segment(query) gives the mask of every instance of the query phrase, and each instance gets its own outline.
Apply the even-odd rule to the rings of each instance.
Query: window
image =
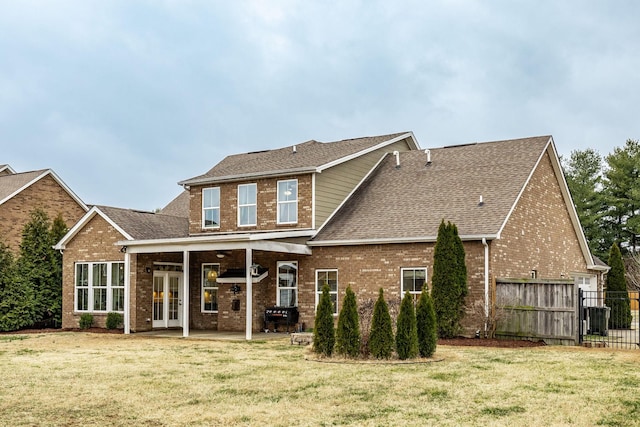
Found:
[[[202,197],[203,215],[203,228],[220,228],[220,190],[218,186],[214,188],[207,188],[203,189]]]
[[[417,298],[421,294],[422,290],[425,285],[427,277],[427,268],[401,268],[401,289],[403,297],[407,290],[413,295]]]
[[[333,305],[333,310],[334,316],[338,314],[338,269],[333,269],[331,270],[316,270],[316,308],[318,304],[322,293],[322,289],[325,284],[329,286],[330,290],[330,295]]]
[[[295,180],[278,181],[277,190],[277,196],[278,200],[277,205],[277,224],[292,224],[297,222],[297,209],[298,205],[297,194],[298,181],[294,179]]]
[[[202,277],[201,308],[201,312],[218,313],[218,285],[216,280],[210,280],[210,271],[215,271],[215,277],[219,272],[220,268],[219,264],[202,264]]]
[[[296,261],[292,261],[288,262],[277,262],[278,279],[277,288],[278,286],[277,301],[276,306],[289,307],[297,306],[297,287],[298,277],[297,279],[298,266]]]
[[[256,217],[257,195],[257,184],[243,184],[238,186],[238,226],[255,226],[257,223]]]
[[[75,311],[96,312],[107,312],[109,311],[124,312],[124,262],[101,262],[99,263],[76,263],[75,291]]]

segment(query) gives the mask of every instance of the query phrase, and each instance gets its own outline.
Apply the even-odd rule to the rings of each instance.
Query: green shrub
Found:
[[[79,323],[80,329],[88,329],[92,327],[94,320],[93,315],[89,314],[82,314],[80,318]]]
[[[416,308],[416,316],[418,339],[418,347],[420,356],[425,357],[430,357],[435,353],[437,342],[437,330],[435,310],[434,308],[433,301],[427,290],[426,286],[424,286]]]
[[[397,322],[396,340],[396,349],[399,359],[403,360],[407,359],[414,358],[418,355],[418,340],[416,318],[413,302],[413,296],[407,290],[401,304]]]
[[[630,301],[627,290],[627,284],[625,276],[625,268],[621,253],[616,242],[611,247],[608,263],[611,268],[606,277],[606,288],[605,305],[611,308],[608,327],[611,329],[628,329],[631,327],[632,317],[630,306]]]
[[[374,307],[370,336],[369,337],[369,348],[372,355],[378,359],[386,359],[390,358],[394,347],[394,340],[391,319],[386,301],[384,300],[383,289],[380,287],[379,296]]]
[[[330,291],[329,287],[326,283],[322,289],[322,294],[317,309],[314,326],[313,347],[314,352],[329,357],[332,355],[335,343],[335,332],[333,316],[334,309],[329,292]]]
[[[349,285],[346,290],[345,296],[342,307],[339,314],[338,325],[336,333],[336,352],[342,355],[355,358],[359,355],[360,349],[360,333],[358,313],[355,294]]]
[[[109,329],[116,329],[122,326],[123,324],[123,315],[119,313],[114,312],[110,312],[107,316],[106,321],[106,328]]]

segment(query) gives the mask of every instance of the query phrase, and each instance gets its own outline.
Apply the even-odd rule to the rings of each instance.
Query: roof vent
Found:
[[[400,164],[399,151],[394,151],[393,154],[395,156],[396,160],[396,169],[400,168]]]
[[[427,162],[426,164],[427,166],[431,165],[432,161],[431,160],[431,153],[429,149],[426,149],[425,152],[427,158]]]
[[[481,194],[479,197],[479,201],[478,206],[483,206],[484,204],[483,197]]]
[[[292,149],[292,153],[294,154],[297,153],[297,149],[296,145],[293,145]]]

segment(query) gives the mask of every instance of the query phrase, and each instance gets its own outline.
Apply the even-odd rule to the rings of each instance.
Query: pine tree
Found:
[[[379,296],[374,306],[371,329],[369,340],[369,346],[371,354],[378,359],[386,359],[390,358],[394,347],[394,340],[391,319],[386,301],[384,299],[383,290],[381,287],[379,291]]]
[[[322,288],[322,292],[317,309],[314,326],[313,349],[316,353],[329,357],[332,355],[335,343],[335,333],[333,315],[334,310],[330,295],[330,291],[329,287],[326,283]]]
[[[611,308],[609,320],[609,328],[614,329],[626,329],[630,328],[632,319],[629,296],[627,290],[624,265],[619,247],[615,242],[611,247],[608,263],[611,268],[606,278],[606,288],[605,305]]]
[[[360,335],[358,311],[356,301],[356,296],[349,285],[346,290],[343,304],[339,316],[336,334],[336,352],[342,355],[355,358],[360,354]]]
[[[51,259],[52,263],[51,288],[51,298],[49,301],[49,309],[53,314],[55,325],[61,325],[62,311],[62,254],[58,251],[53,250]],[[61,214],[58,214],[52,223],[50,235],[52,246],[58,243],[64,236],[67,233],[68,229],[63,219]]]
[[[413,297],[408,290],[407,290],[402,300],[397,320],[396,343],[396,349],[399,359],[403,360],[411,358],[415,358],[418,354],[418,340],[416,316],[413,303]]]
[[[33,291],[27,282],[21,279],[17,273],[17,268],[11,252],[7,246],[0,242],[0,331],[9,331],[16,330],[32,325],[34,314],[34,304]]]
[[[21,280],[25,281],[33,290],[35,315],[31,320],[32,324],[44,320],[53,319],[56,303],[61,297],[60,286],[55,284],[53,265],[56,265],[51,232],[51,223],[46,213],[41,209],[37,209],[31,212],[31,220],[24,226],[20,248],[20,256],[18,260],[18,270]]]
[[[451,338],[457,335],[461,329],[460,322],[464,314],[464,300],[467,293],[467,277],[464,248],[455,225],[450,223],[445,224],[444,219],[439,226],[438,235],[434,251],[434,258],[432,288],[432,296],[435,309],[438,328],[438,335],[443,338]]]
[[[437,331],[436,318],[433,301],[426,288],[424,285],[418,302],[416,312],[416,316],[418,339],[418,345],[420,356],[425,357],[430,357],[435,353],[437,342]]]

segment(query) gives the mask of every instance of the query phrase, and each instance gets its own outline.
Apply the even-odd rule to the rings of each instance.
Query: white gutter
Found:
[[[307,242],[307,246],[343,246],[364,245],[383,244],[406,243],[425,243],[436,242],[438,236],[424,236],[422,237],[392,238],[364,239],[358,240],[337,240],[311,241]],[[486,234],[488,235],[461,235],[459,236],[462,241],[476,241],[484,239],[491,240],[497,239],[497,235]]]
[[[482,243],[484,247],[484,311],[485,315],[484,330],[484,337],[487,338],[487,332],[489,313],[489,246],[487,242],[486,238],[482,238]]]

